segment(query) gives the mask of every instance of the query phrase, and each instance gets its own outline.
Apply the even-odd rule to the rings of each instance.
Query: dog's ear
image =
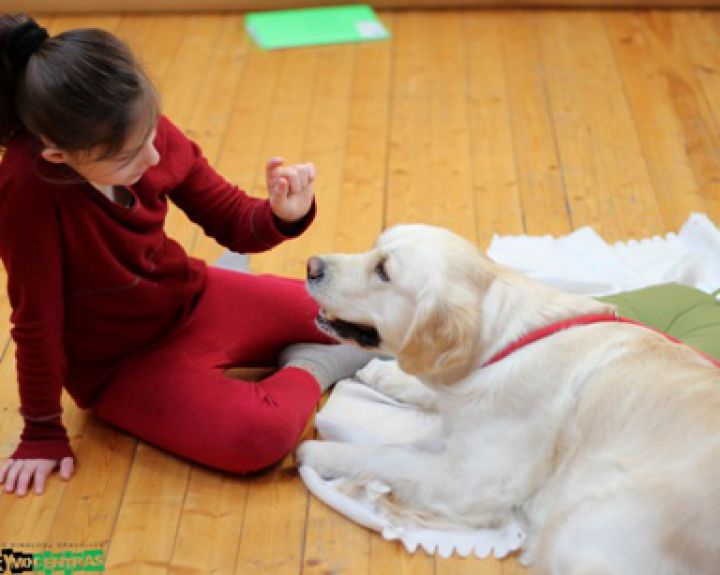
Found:
[[[421,300],[408,332],[397,353],[397,360],[402,370],[413,375],[426,375],[461,368],[471,362],[477,335],[477,323],[479,315],[478,305],[474,299],[469,297],[459,298],[446,297],[440,298],[425,296]]]

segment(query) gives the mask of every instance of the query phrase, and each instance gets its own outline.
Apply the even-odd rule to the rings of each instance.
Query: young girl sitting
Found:
[[[299,280],[222,271],[188,255],[178,243],[167,237],[163,229],[169,199],[222,245],[237,252],[260,252],[302,233],[315,217],[312,184],[316,174],[312,163],[284,167],[281,157],[267,162],[268,200],[252,198],[213,171],[197,146],[160,113],[156,91],[123,42],[106,31],[91,29],[70,30],[51,38],[35,21],[23,15],[0,17],[0,146],[6,149],[0,167],[0,254],[6,270],[24,431],[13,454],[0,465],[0,480],[6,491],[24,495],[32,482],[40,495],[50,472],[59,466],[62,478],[69,479],[76,461],[62,422],[61,391],[64,387],[79,407],[92,409],[100,418],[161,448],[201,464],[236,473],[260,469],[278,461],[293,448],[322,392],[333,382],[354,372],[372,356],[355,348],[335,345],[314,326],[317,309]],[[279,371],[257,384],[225,376],[228,367],[273,364],[283,348]]]

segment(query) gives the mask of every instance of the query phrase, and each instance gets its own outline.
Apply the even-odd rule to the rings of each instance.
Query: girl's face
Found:
[[[131,134],[122,150],[111,158],[97,159],[103,151],[94,149],[81,154],[71,153],[49,146],[44,149],[42,154],[45,159],[54,163],[65,163],[87,180],[100,185],[107,185],[128,186],[137,182],[148,168],[157,165],[160,159],[160,155],[154,145],[156,129],[154,128],[148,135],[144,129],[140,134],[137,130]]]

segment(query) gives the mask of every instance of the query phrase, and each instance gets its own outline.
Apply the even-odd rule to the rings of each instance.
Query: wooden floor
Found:
[[[720,13],[704,12],[409,12],[381,14],[393,34],[392,42],[262,53],[248,43],[241,15],[62,17],[40,18],[54,33],[72,27],[97,26],[112,30],[130,43],[161,89],[166,113],[199,144],[221,173],[257,195],[263,195],[264,159],[278,153],[293,161],[314,161],[318,168],[318,219],[304,237],[251,260],[254,271],[302,276],[306,257],[317,252],[365,250],[384,227],[404,220],[446,225],[486,248],[493,233],[562,234],[589,224],[610,241],[675,231],[693,210],[720,218]],[[43,497],[0,496],[0,545],[38,552],[43,544],[55,551],[104,548],[109,573],[145,574],[238,573],[485,575],[525,573],[516,560],[441,559],[419,553],[413,556],[337,515],[307,494],[288,460],[271,472],[247,479],[209,471],[155,450],[77,409],[65,398],[66,422],[81,466],[69,484],[53,476]],[[3,292],[0,328],[4,350],[0,364],[0,454],[10,454],[20,432],[12,345],[8,337],[8,303]],[[166,228],[194,255],[212,261],[223,251],[174,210]]]

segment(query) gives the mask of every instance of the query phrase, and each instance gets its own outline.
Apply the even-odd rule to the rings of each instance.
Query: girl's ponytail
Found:
[[[80,29],[67,31],[52,37],[28,15],[0,16],[0,149],[6,146],[15,134],[24,131],[70,153],[99,150],[99,159],[111,156],[122,149],[130,132],[141,126],[148,135],[153,129],[159,113],[159,101],[154,87],[125,44],[111,33],[98,29]]]
[[[0,147],[5,146],[12,136],[23,127],[18,115],[15,103],[17,87],[30,57],[48,36],[47,31],[39,26],[34,20],[25,15],[9,16],[0,16]]]

